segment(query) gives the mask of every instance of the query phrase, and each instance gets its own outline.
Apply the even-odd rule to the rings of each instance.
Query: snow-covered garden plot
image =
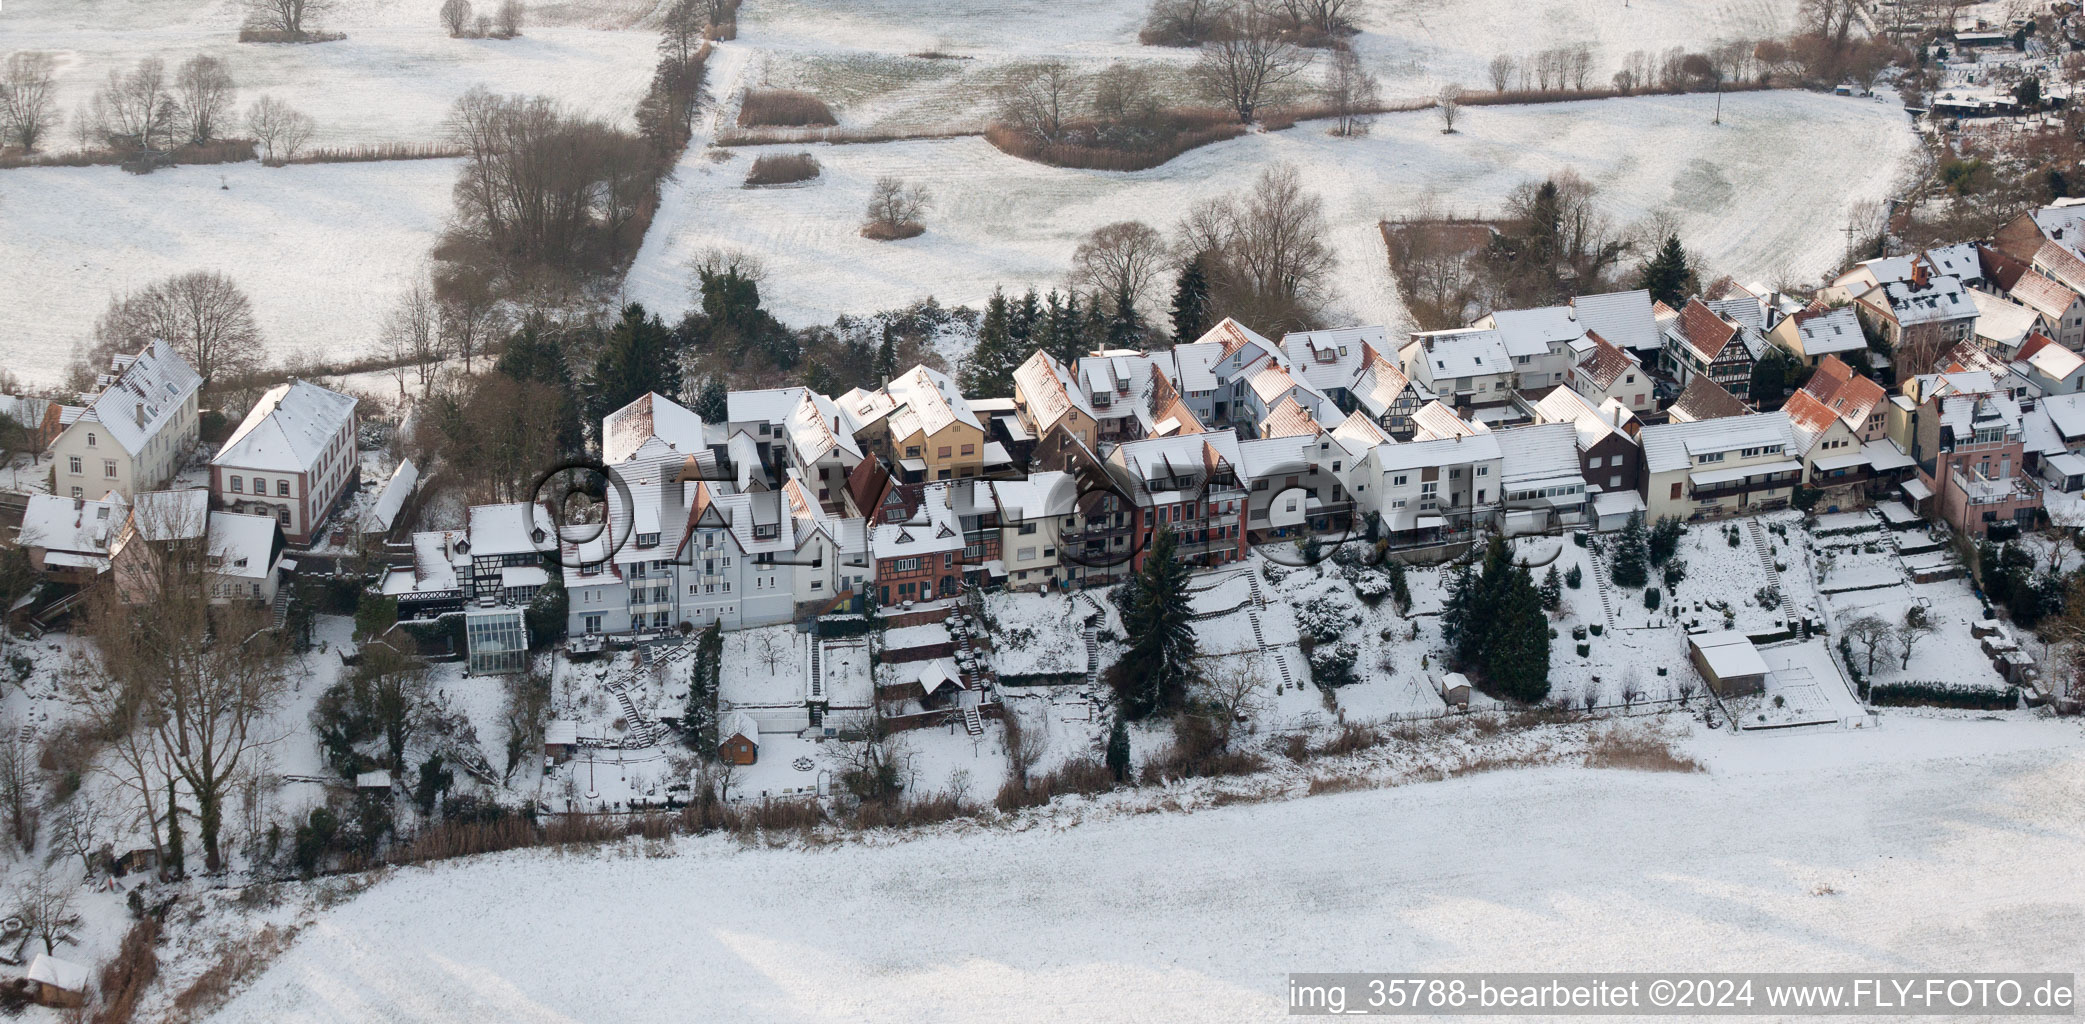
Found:
[[[627,280],[629,297],[669,312],[688,306],[688,261],[709,247],[739,248],[763,258],[768,272],[762,297],[784,321],[807,323],[898,306],[930,294],[947,304],[980,304],[995,288],[1060,287],[1079,238],[1107,222],[1141,218],[1164,228],[1197,200],[1247,185],[1260,168],[1284,161],[1298,165],[1308,187],[1322,195],[1340,265],[1333,278],[1335,317],[1359,322],[1402,323],[1376,222],[1415,210],[1431,198],[1456,211],[1496,210],[1510,189],[1527,180],[1571,167],[1600,186],[1602,208],[1621,224],[1667,208],[1680,214],[1682,234],[1713,269],[1746,278],[1819,275],[1843,246],[1836,232],[1847,204],[1884,195],[1917,140],[1900,113],[1879,104],[1811,93],[1775,92],[1724,96],[1724,125],[1710,125],[1714,96],[1667,96],[1469,110],[1457,135],[1443,136],[1430,113],[1386,115],[1367,139],[1334,139],[1317,121],[1206,146],[1149,171],[1123,173],[1052,168],[1006,156],[978,137],[847,145],[744,147],[722,164],[697,151],[684,158]],[[935,196],[924,236],[893,243],[871,242],[858,234],[871,184],[887,174],[924,186]],[[743,189],[741,184],[752,157],[809,148],[824,166],[820,178],[797,188]]]
[[[1854,664],[1873,682],[1933,681],[2002,689],[2008,685],[1984,652],[1982,641],[1972,634],[1972,625],[1987,622],[1984,609],[1966,577],[1923,584],[1906,581],[1895,587],[1838,593],[1830,597],[1833,622],[1842,635],[1854,621],[1871,615],[1894,627],[1903,622],[1909,606],[1921,605],[1935,632],[1915,641],[1909,665],[1905,664],[1901,645],[1893,639],[1880,647],[1870,674],[1864,645],[1853,644]]]
[[[1025,681],[1047,682],[1065,677],[1083,682],[1088,668],[1083,625],[1092,607],[1085,601],[1065,593],[999,592],[985,596],[987,616],[996,624],[991,636],[991,664],[1003,682],[1016,685]]]
[[[1675,592],[1665,593],[1658,613],[1646,611],[1639,592],[1633,591],[1615,608],[1618,616],[1636,623],[1652,617],[1661,622],[1677,621],[1689,630],[1733,629],[1753,635],[1780,633],[1803,618],[1815,602],[1801,559],[1804,537],[1798,513],[1784,512],[1757,517],[1776,571],[1770,572],[1757,549],[1747,518],[1687,525],[1675,555],[1687,563],[1685,575]],[[1761,604],[1762,591],[1778,586],[1780,603],[1771,607]],[[1663,589],[1659,568],[1651,569],[1652,585]]]
[[[436,21],[436,3],[351,3],[321,21],[326,30],[346,33],[345,40],[309,45],[240,44],[236,34],[246,12],[238,2],[181,5],[137,2],[82,4],[67,0],[14,0],[0,19],[7,49],[46,50],[59,58],[55,101],[68,114],[87,102],[112,70],[127,72],[143,57],[158,57],[172,68],[196,53],[222,58],[238,86],[241,105],[268,94],[314,117],[313,145],[328,147],[380,143],[432,143],[440,140],[443,121],[455,99],[472,87],[547,96],[576,111],[618,124],[628,124],[652,74],[657,34],[529,25],[516,40],[450,39]]]
[[[1411,970],[1653,970],[1680,961],[1734,970],[1870,970],[1994,960],[2020,970],[2073,970],[2085,953],[2080,930],[2046,925],[2085,913],[2069,867],[2085,856],[2073,809],[2085,795],[2085,756],[2077,729],[2053,722],[1897,718],[1882,730],[1824,735],[1698,735],[1688,743],[1709,774],[1647,774],[1560,767],[1495,772],[1433,783],[1181,814],[1124,814],[1067,828],[953,829],[907,841],[750,850],[727,838],[682,842],[654,858],[636,843],[597,853],[517,852],[399,872],[321,916],[289,951],[212,1019],[216,1024],[391,1021],[718,1020],[997,1021],[1010,1019],[1240,1021],[1279,1017],[1287,972],[1300,966],[1349,964],[1357,953]]]
[[[271,356],[354,357],[372,352],[387,309],[425,261],[449,211],[457,160],[262,167],[255,163],[170,168],[141,178],[112,167],[13,169],[0,176],[0,362],[30,383],[51,384],[62,376],[76,341],[87,337],[113,294],[191,270],[218,270],[232,277],[250,296]]]
[[[723,632],[723,657],[719,697],[721,706],[755,708],[793,705],[800,708],[804,704],[808,667],[808,648],[804,637],[788,624]]]

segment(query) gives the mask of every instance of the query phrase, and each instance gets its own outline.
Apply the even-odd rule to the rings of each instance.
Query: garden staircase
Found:
[[[962,718],[965,729],[968,734],[974,737],[982,735],[984,731],[981,716],[976,706],[972,705],[962,708]]]
[[[1599,596],[1607,629],[1612,632],[1616,627],[1616,623],[1611,596],[1612,586],[1604,561],[1598,555],[1588,552],[1587,562],[1591,568],[1591,573],[1596,591]]]
[[[1765,532],[1755,518],[1747,520],[1747,527],[1754,550],[1760,560],[1769,585],[1778,593],[1784,593],[1779,571],[1776,567],[1770,545]]]

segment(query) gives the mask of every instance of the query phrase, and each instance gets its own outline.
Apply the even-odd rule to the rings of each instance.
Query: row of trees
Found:
[[[1328,46],[1357,31],[1352,19],[1359,0],[1154,0],[1139,39],[1149,45],[1192,47],[1221,42],[1251,31],[1267,31],[1297,45]]]
[[[452,38],[471,36],[479,38],[512,39],[520,36],[526,10],[520,0],[503,0],[493,11],[475,11],[469,0],[445,0],[438,11],[440,23]]]

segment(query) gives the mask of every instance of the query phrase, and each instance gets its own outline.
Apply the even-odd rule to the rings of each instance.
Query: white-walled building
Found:
[[[211,460],[210,492],[218,505],[232,511],[275,517],[292,546],[309,544],[326,517],[359,479],[354,398],[302,380],[292,380],[267,391]]]
[[[84,410],[64,428],[49,448],[54,460],[53,493],[74,498],[96,498],[112,490],[127,500],[168,483],[197,442],[199,430],[198,394],[203,380],[170,344],[155,341],[135,355],[117,356],[109,372],[98,379],[99,392],[83,396]]]

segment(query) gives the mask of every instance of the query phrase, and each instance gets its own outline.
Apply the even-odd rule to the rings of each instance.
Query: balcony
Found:
[[[2019,475],[1999,478],[1986,478],[1974,473],[1966,473],[1958,468],[1951,471],[1952,484],[1964,494],[1969,506],[2001,505],[2036,500],[2039,494],[2039,486],[2033,478]]]

